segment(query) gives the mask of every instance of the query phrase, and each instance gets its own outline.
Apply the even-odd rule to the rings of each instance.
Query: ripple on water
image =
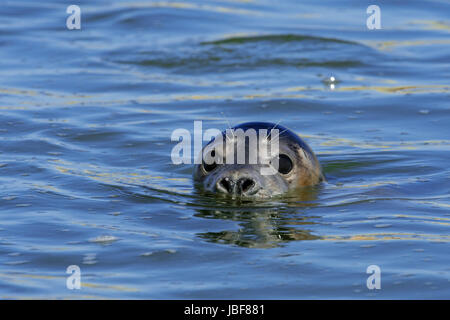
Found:
[[[102,235],[97,237],[89,239],[89,242],[101,244],[111,244],[119,240],[117,237],[109,235]]]

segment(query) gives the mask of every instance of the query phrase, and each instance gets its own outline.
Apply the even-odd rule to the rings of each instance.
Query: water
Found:
[[[449,141],[450,104],[450,6],[448,1],[379,1],[382,30],[368,30],[366,25],[368,1],[269,1],[265,0],[229,1],[77,1],[82,10],[81,31],[66,29],[66,2],[44,1],[2,1],[0,8],[0,298],[216,298],[294,299],[311,298],[450,298],[450,200]],[[169,137],[177,127],[192,130],[194,120],[203,120],[203,127],[221,129],[247,121],[279,121],[302,136],[317,153],[328,182],[305,191],[298,200],[282,199],[253,204],[231,203],[198,193],[192,185],[192,166],[171,164],[170,153],[175,144]],[[67,266],[80,266],[82,290],[66,289]],[[369,290],[366,285],[368,265],[378,265],[381,270],[381,290]]]

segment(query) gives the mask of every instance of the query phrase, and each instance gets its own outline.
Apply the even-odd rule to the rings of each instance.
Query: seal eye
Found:
[[[203,162],[203,166],[204,170],[208,173],[215,169],[217,167],[217,163],[215,162],[211,163],[213,164],[207,164],[204,160]],[[215,156],[215,150],[212,150],[210,156],[211,154],[211,158],[214,158]]]
[[[293,168],[293,162],[287,155],[281,154],[279,156],[279,164],[278,171],[282,174],[288,174]]]

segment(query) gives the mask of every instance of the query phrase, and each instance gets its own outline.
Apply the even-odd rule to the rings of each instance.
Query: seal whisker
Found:
[[[269,137],[271,136],[272,130],[273,130],[279,125],[282,120],[281,118],[277,123],[275,123],[273,127],[269,130],[269,134],[267,135],[266,139],[268,142]]]
[[[273,138],[275,138],[279,137],[282,133],[286,132],[288,129],[286,129],[278,133],[278,135]],[[272,128],[271,131],[273,130]]]
[[[226,138],[230,140],[231,142],[234,137],[234,130],[233,130],[231,125],[229,121],[225,116],[224,112],[223,111],[221,112],[220,113],[225,121],[226,121],[228,125],[228,129],[230,129],[232,136],[231,141],[230,138],[229,139],[228,134],[226,130],[225,133]]]

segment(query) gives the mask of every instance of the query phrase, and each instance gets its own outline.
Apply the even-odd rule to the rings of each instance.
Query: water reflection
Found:
[[[312,220],[318,217],[306,216],[303,209],[317,205],[316,201],[320,187],[309,187],[275,200],[265,201],[257,201],[227,198],[221,195],[204,194],[200,201],[207,201],[208,205],[202,204],[202,208],[196,210],[195,216],[207,219],[213,219],[233,221],[237,222],[238,228],[234,230],[212,231],[196,234],[201,238],[211,242],[250,248],[271,248],[283,245],[288,241],[311,240],[321,239],[321,237],[313,234],[309,227],[318,223]],[[216,208],[211,209],[211,203],[215,203]]]

